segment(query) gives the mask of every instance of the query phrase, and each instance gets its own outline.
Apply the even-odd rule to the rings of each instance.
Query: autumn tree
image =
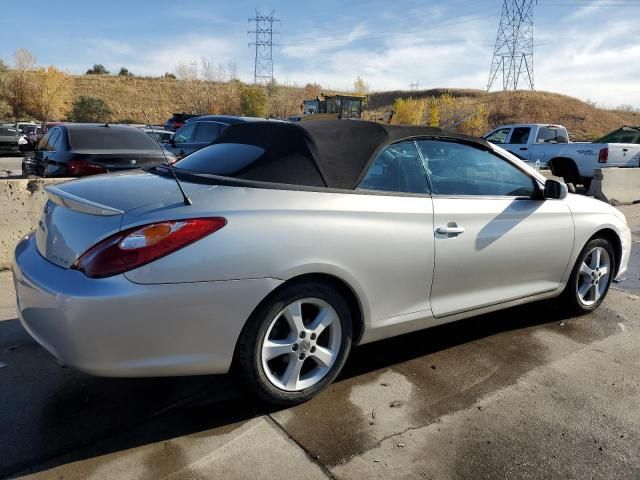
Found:
[[[53,118],[59,119],[66,114],[71,93],[71,86],[68,75],[52,66],[46,68],[42,67],[35,70],[31,73],[32,85],[32,91],[29,100],[29,107],[30,111],[38,116],[44,123]]]
[[[299,89],[289,84],[283,84],[281,85],[277,85],[277,88],[271,88],[271,94],[268,95],[268,113],[270,117],[285,119],[294,114],[299,114],[301,105],[305,97],[303,92]],[[267,93],[269,89],[267,85]]]
[[[322,92],[322,87],[317,83],[307,83],[304,88],[304,98],[307,99],[313,99],[319,96]]]
[[[234,62],[230,62],[226,65],[219,63],[214,63],[203,56],[199,62],[181,63],[176,68],[177,77],[182,81],[179,96],[180,107],[186,111],[201,114],[208,114],[221,113],[232,114],[237,112],[227,110],[235,103],[237,106],[237,100],[239,93],[238,87],[240,83],[237,79],[237,70]]]
[[[20,49],[14,53],[14,68],[8,71],[5,84],[6,100],[10,107],[14,118],[17,120],[21,117],[26,114],[32,87],[30,75],[35,67],[36,63],[35,57],[26,49]]]
[[[7,102],[5,98],[6,94],[6,86],[9,69],[2,59],[0,59],[0,118],[8,118],[11,114],[11,108]]]
[[[369,87],[368,85],[362,77],[358,76],[354,82],[353,85],[353,89],[354,93],[355,93],[363,95],[369,92]]]
[[[257,85],[243,85],[240,91],[240,111],[242,115],[254,117],[265,117],[267,113],[267,95],[264,87]]]

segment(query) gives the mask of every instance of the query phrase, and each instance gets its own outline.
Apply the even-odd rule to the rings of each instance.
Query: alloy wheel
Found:
[[[317,298],[304,298],[293,302],[288,305],[273,318],[265,334],[260,350],[262,367],[268,380],[277,388],[287,391],[299,391],[315,385],[327,375],[337,358],[340,351],[342,336],[342,329],[340,319],[335,309],[329,303]]]
[[[610,255],[604,247],[595,247],[587,253],[580,266],[577,278],[577,293],[579,301],[586,306],[591,306],[600,300],[605,293],[608,286],[611,267]]]

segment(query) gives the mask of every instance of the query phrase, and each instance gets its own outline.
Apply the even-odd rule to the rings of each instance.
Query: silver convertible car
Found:
[[[613,279],[626,271],[632,238],[623,215],[608,205],[588,197],[568,194],[566,185],[546,179],[507,152],[482,140],[424,127],[401,127],[361,121],[324,120],[298,123],[255,122],[230,126],[215,143],[175,163],[175,178],[169,166],[93,177],[47,187],[49,198],[35,232],[22,240],[15,249],[14,274],[20,320],[29,333],[61,362],[91,374],[105,376],[159,376],[236,372],[260,398],[280,405],[306,401],[337,377],[353,346],[532,301],[553,298],[573,315],[589,312],[600,306]]]

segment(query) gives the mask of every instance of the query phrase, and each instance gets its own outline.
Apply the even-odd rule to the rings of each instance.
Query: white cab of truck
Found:
[[[540,124],[513,124],[503,125],[485,134],[483,138],[509,151],[528,163],[534,165],[538,162],[540,166],[551,168],[553,174],[564,178],[566,183],[581,184],[588,188],[594,175],[594,170],[598,168],[613,167],[640,167],[640,144],[628,143],[594,143],[570,142],[568,133],[566,128],[560,125]]]

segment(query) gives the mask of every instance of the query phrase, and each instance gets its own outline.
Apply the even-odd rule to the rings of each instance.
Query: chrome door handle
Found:
[[[450,226],[446,226],[448,227],[438,227],[436,231],[440,234],[461,234],[465,231],[464,227],[454,226],[456,227]]]

